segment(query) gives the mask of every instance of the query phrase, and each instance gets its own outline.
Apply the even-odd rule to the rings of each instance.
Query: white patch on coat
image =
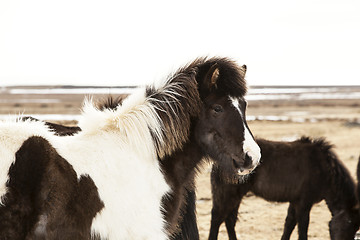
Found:
[[[41,136],[48,140],[58,153],[72,165],[79,179],[82,175],[89,175],[97,187],[100,198],[104,204],[104,208],[97,214],[92,223],[92,234],[97,234],[103,239],[168,239],[165,229],[164,217],[161,211],[161,201],[163,196],[169,192],[169,188],[160,169],[154,142],[149,129],[161,140],[161,127],[160,120],[152,106],[145,97],[145,89],[141,90],[125,99],[122,105],[115,110],[100,111],[88,102],[84,105],[83,115],[79,125],[83,130],[74,136],[58,137],[51,133],[43,123],[30,121],[6,123],[0,122],[0,197],[4,196],[6,192],[5,184],[8,179],[8,169],[15,159],[15,154],[25,140],[32,136]]]
[[[252,159],[252,164],[253,168],[242,172],[238,172],[240,173],[238,174],[245,175],[249,173],[259,164],[261,156],[261,152],[260,148],[251,134],[250,131],[245,123],[246,120],[240,108],[239,100],[238,99],[233,97],[229,97],[231,101],[234,106],[238,111],[240,114],[242,119],[243,119],[242,123],[244,127],[244,133],[243,152],[246,154]]]

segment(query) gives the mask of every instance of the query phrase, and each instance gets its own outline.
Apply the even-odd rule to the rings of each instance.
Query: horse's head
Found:
[[[246,108],[246,101],[243,99],[246,92],[246,84],[244,77],[246,70],[246,66],[239,67],[234,63],[226,59],[210,59],[199,66],[197,77],[200,95],[203,105],[195,131],[197,141],[203,150],[214,162],[222,170],[223,176],[232,177],[236,174],[243,175],[250,173],[258,164],[260,159],[260,149],[247,125],[245,112]]]
[[[329,227],[331,240],[353,240],[355,235],[359,228],[360,222],[359,210],[360,209],[357,208],[350,210],[343,210],[338,213],[332,217],[331,221],[329,223]]]

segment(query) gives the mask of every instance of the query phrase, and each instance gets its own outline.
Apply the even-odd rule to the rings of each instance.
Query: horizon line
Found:
[[[21,84],[19,85],[8,85],[0,86],[0,90],[2,88],[36,88],[34,87],[43,88],[61,88],[66,89],[66,88],[70,89],[83,88],[136,88],[145,85],[72,85],[64,84],[66,85],[56,84],[36,84],[32,85],[32,84],[27,85]],[[268,85],[264,84],[254,85],[249,84],[247,88],[311,88],[332,87],[360,87],[360,83],[359,85],[345,85],[347,84],[339,85],[332,84],[326,85],[285,85],[287,84],[280,85],[274,84]]]

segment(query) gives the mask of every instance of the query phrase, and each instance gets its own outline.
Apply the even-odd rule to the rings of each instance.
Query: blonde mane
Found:
[[[201,102],[195,77],[195,66],[189,65],[188,67],[180,70],[158,87],[156,88],[152,85],[139,89],[122,101],[121,105],[115,108],[109,108],[101,109],[96,106],[90,98],[84,102],[82,118],[78,124],[85,134],[91,134],[98,133],[100,130],[107,131],[117,132],[122,139],[128,144],[144,149],[144,143],[151,144],[155,147],[157,155],[162,158],[166,155],[170,155],[174,151],[181,148],[188,139],[189,136],[191,117],[197,117],[200,111]],[[151,151],[152,147],[148,146],[147,150]]]

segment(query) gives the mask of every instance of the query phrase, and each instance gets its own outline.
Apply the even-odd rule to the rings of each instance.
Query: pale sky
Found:
[[[37,84],[48,85],[141,85],[165,77],[182,65],[199,56],[226,56],[248,66],[247,80],[249,85],[360,85],[360,1],[356,0],[267,0],[205,1],[187,0],[177,1],[163,0],[123,1],[63,0],[59,1],[43,0],[0,0],[0,86],[9,85]]]

